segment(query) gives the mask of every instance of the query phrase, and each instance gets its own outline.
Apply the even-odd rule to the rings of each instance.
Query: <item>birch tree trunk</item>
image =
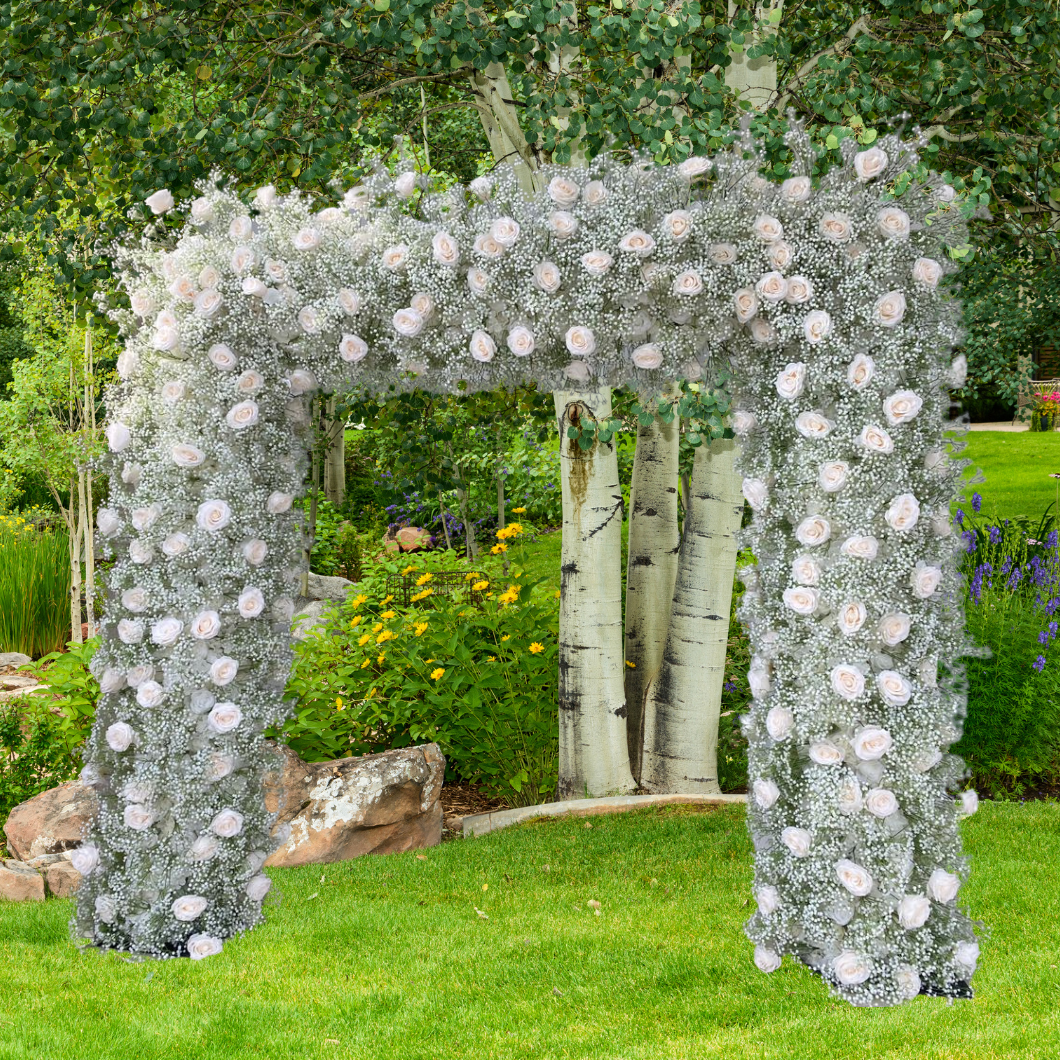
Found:
[[[736,449],[733,440],[719,440],[696,451],[693,468],[690,505],[686,517],[668,632],[661,666],[648,689],[644,710],[644,739],[641,783],[652,792],[719,793],[716,756],[721,687],[723,682],[736,551],[735,533],[739,529],[744,505],[740,478],[732,468]]]
[[[78,645],[83,643],[82,630],[81,587],[81,543],[85,530],[85,517],[83,508],[79,509],[78,500],[77,478],[71,476],[69,483],[69,495],[68,508],[63,512],[68,530],[69,558],[71,573],[71,640]]]
[[[91,466],[86,464],[84,471],[84,494],[81,498],[81,504],[85,512],[86,528],[84,539],[85,563],[85,614],[90,637],[96,633],[94,602],[95,592],[95,567],[93,526],[94,522],[94,510]],[[90,442],[95,441],[95,398],[94,355],[91,333],[91,314],[86,318],[85,345],[85,410],[84,414]]]
[[[759,0],[753,5],[756,24],[754,32],[745,38],[743,50],[739,53],[731,52],[731,62],[724,72],[725,83],[738,97],[747,100],[755,110],[765,111],[776,94],[777,86],[777,65],[774,57],[764,56],[753,59],[747,57],[748,49],[776,31],[766,29],[777,24],[782,10],[784,0],[776,0],[772,3],[764,3]],[[728,16],[731,21],[737,9],[737,4],[728,0]]]
[[[346,489],[345,476],[345,422],[336,418],[336,395],[327,398],[325,418],[326,446],[324,461],[324,490],[325,498],[336,507],[340,507],[344,502]]]
[[[678,444],[679,422],[675,417],[669,424],[655,417],[651,425],[638,427],[631,485],[625,611],[625,694],[627,710],[627,733],[631,772],[640,781],[645,694],[649,683],[660,667],[667,635],[680,547],[678,520]]]
[[[578,424],[584,414],[598,420],[611,416],[610,388],[602,387],[595,390],[554,392],[560,446],[563,517],[559,633],[559,798],[577,798],[630,792],[636,788],[629,767],[623,675],[621,589],[621,533],[623,504],[614,442],[598,443],[585,452],[567,434],[567,427]]]

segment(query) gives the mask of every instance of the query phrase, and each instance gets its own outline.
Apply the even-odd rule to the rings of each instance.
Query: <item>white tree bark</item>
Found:
[[[782,10],[783,0],[776,0],[772,3],[757,1],[754,6],[756,26],[754,32],[745,38],[743,51],[731,54],[732,61],[725,71],[725,83],[739,97],[747,100],[755,110],[765,111],[776,94],[777,84],[777,66],[775,58],[764,56],[748,60],[747,51],[753,44],[760,43],[764,38],[775,34],[775,27]],[[729,0],[728,14],[731,21],[737,9],[737,4]]]
[[[631,486],[625,609],[625,688],[630,765],[634,778],[640,781],[644,698],[650,681],[660,667],[667,636],[680,548],[678,517],[678,419],[665,423],[656,416],[651,425],[638,427]]]
[[[325,498],[337,508],[344,503],[346,490],[345,471],[345,421],[336,417],[337,398],[333,394],[326,401],[325,428],[327,439],[324,462],[324,488]]]
[[[652,792],[719,793],[716,756],[719,713],[728,634],[731,594],[736,556],[735,533],[739,529],[744,505],[740,479],[733,467],[736,445],[731,439],[700,446],[695,455],[691,487],[691,505],[686,515],[668,633],[661,665],[648,690],[645,703],[641,783]]]
[[[610,388],[581,391],[556,391],[554,397],[560,441],[563,516],[559,637],[559,798],[572,798],[627,793],[635,789],[628,758],[623,670],[623,636],[621,602],[621,533],[623,504],[614,442],[597,443],[586,452],[567,436],[567,426],[578,424],[585,414],[597,420],[611,416]]]

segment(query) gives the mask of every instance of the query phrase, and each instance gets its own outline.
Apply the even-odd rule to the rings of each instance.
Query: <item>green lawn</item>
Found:
[[[1060,432],[1022,432],[975,431],[967,433],[968,447],[958,456],[970,458],[974,463],[965,471],[965,477],[970,477],[981,467],[986,481],[968,489],[964,504],[970,504],[972,489],[977,490],[983,497],[983,513],[989,517],[1002,519],[1026,516],[1035,521],[1040,518],[1049,504],[1057,500],[1057,485],[1060,480],[1048,478],[1050,473],[1060,473]]]
[[[831,999],[818,978],[789,962],[769,978],[755,971],[741,926],[749,912],[750,851],[740,807],[695,814],[671,809],[584,820],[542,822],[428,851],[271,872],[283,896],[262,926],[227,945],[223,955],[203,961],[128,963],[116,955],[80,954],[66,938],[70,901],[0,907],[0,1058],[35,1060],[224,1060],[248,1057],[395,1060],[601,1058],[608,1060],[663,1060],[667,1058],[900,1060],[1045,1060],[1060,1054],[1060,898],[1054,870],[1060,858],[1060,806],[988,804],[963,826],[975,869],[965,894],[971,913],[991,927],[970,1003],[921,998],[901,1008],[860,1010]],[[601,916],[586,906],[590,898],[602,902]]]

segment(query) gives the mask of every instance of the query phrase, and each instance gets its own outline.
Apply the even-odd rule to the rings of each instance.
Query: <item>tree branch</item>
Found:
[[[785,83],[785,90],[779,97],[775,105],[776,110],[782,114],[789,98],[808,76],[823,57],[844,51],[860,33],[868,33],[871,25],[870,16],[864,15],[856,20],[839,40],[817,53],[804,63],[794,75]]]

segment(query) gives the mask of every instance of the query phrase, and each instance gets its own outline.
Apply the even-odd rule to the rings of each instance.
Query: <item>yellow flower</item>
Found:
[[[436,681],[442,678],[446,672],[444,668],[439,667],[434,670],[430,675],[432,679]]]
[[[399,635],[393,631],[385,630],[376,637],[376,644],[382,644],[388,641],[396,638]]]
[[[387,620],[394,618],[396,614],[393,610],[384,611],[380,616],[382,619]]]
[[[429,658],[425,660],[424,661],[424,665],[428,665],[435,661],[434,660],[433,658]]]
[[[383,623],[379,622],[373,625],[372,633],[377,633],[383,629]]]
[[[529,647],[530,653],[534,654],[538,654],[544,651],[544,646],[537,642],[533,642]]]
[[[338,710],[343,710],[343,702],[341,698],[337,696],[335,699],[335,705]]]
[[[351,621],[350,626],[351,628],[355,628],[359,625],[362,620],[362,616],[358,615]]]
[[[352,602],[352,606],[356,608],[367,602],[368,598],[367,596],[362,594],[357,596]]]
[[[500,542],[491,548],[491,554],[499,554],[507,551],[507,546],[504,542]]]
[[[559,599],[561,596],[561,592],[560,590],[556,590],[554,596],[555,594],[555,598]]]
[[[490,656],[486,658],[488,662],[494,662],[496,661],[496,657],[494,656]]]
[[[508,641],[510,639],[510,635],[505,635],[501,638],[502,642]]]
[[[418,586],[423,586],[428,582],[433,579],[433,573],[427,572],[417,579],[416,584]]]
[[[394,594],[389,594],[380,602],[385,605],[389,602],[394,599]]]
[[[378,665],[382,666],[384,662],[386,657],[386,653],[384,652],[378,655],[377,660]]]
[[[366,658],[363,662],[360,668],[365,668],[370,665],[370,659]]]
[[[428,627],[429,623],[427,622],[422,622],[420,623],[416,623],[415,628],[415,634],[417,637],[422,635]]]
[[[513,514],[523,514],[527,511],[525,507],[518,507],[512,509]]]
[[[415,566],[410,564],[402,571],[402,575],[405,575],[417,569]]]
[[[632,661],[626,660],[625,665],[627,668],[634,669],[636,668],[636,664]]]
[[[507,604],[514,603],[518,598],[518,591],[517,588],[514,592],[510,590],[502,594],[498,598],[498,602],[502,604]]]
[[[359,638],[358,645],[362,647],[371,640],[371,634],[366,633]]]
[[[481,592],[488,588],[489,583],[485,580],[478,582],[472,586],[473,591]]]
[[[376,692],[376,688],[373,686],[369,691],[366,698],[368,699],[372,699]]]
[[[477,572],[471,572],[465,575],[465,581],[471,581],[477,578],[479,578],[482,576]]]
[[[428,597],[433,594],[433,589],[429,587],[420,592],[411,596],[410,598],[410,602],[417,602]]]

